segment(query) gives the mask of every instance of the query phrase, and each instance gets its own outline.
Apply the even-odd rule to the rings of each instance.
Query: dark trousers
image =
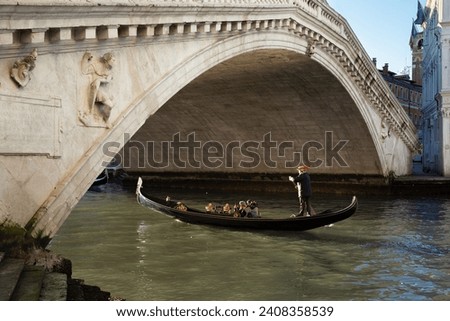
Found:
[[[302,216],[306,208],[306,212],[311,215],[312,215],[312,213],[310,201],[310,197],[301,197],[301,210],[299,214]]]

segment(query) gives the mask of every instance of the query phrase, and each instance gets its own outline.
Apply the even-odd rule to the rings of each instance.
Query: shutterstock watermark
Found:
[[[106,156],[118,158],[123,168],[189,168],[193,169],[208,168],[212,169],[223,168],[234,168],[249,169],[261,166],[268,168],[295,168],[302,163],[311,167],[332,166],[349,167],[341,153],[349,141],[345,140],[339,140],[335,143],[333,131],[325,131],[323,142],[310,140],[297,147],[294,141],[281,141],[273,140],[271,131],[265,134],[260,140],[234,140],[226,143],[212,140],[204,141],[198,140],[194,131],[183,136],[180,132],[175,133],[169,141],[133,141],[128,133],[124,133],[124,141],[127,151],[126,156],[116,155],[123,144],[116,142],[108,142],[103,145],[103,152]]]

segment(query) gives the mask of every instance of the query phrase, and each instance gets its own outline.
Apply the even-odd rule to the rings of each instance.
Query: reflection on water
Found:
[[[113,186],[105,193],[88,192],[73,211],[50,245],[51,250],[73,260],[73,278],[78,278],[128,300],[450,300],[450,262],[448,246],[450,242],[450,200],[442,198],[405,199],[359,198],[359,210],[354,216],[329,228],[322,228],[305,232],[252,232],[186,224],[137,205],[134,194]],[[296,195],[240,195],[165,191],[155,193],[159,196],[181,196],[188,205],[201,208],[208,202],[232,202],[250,198],[258,200],[263,216],[285,216],[297,210]],[[314,195],[313,206],[318,210],[346,206],[352,197],[330,197]]]

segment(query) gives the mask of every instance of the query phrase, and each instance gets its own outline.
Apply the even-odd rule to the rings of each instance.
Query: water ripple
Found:
[[[116,188],[105,193],[88,193],[75,208],[51,244],[52,250],[72,259],[74,276],[129,300],[450,300],[450,263],[448,245],[450,241],[450,201],[444,198],[426,199],[408,199],[364,198],[359,200],[360,206],[355,216],[330,228],[322,228],[305,232],[264,232],[236,231],[219,228],[186,224],[152,212],[138,205],[133,194]],[[199,207],[210,201],[221,202],[252,198],[259,201],[263,215],[277,217],[287,215],[297,209],[296,195],[267,195],[255,192],[251,195],[224,195],[187,192],[182,197],[187,204]],[[313,206],[318,210],[346,205],[350,198],[314,195]],[[162,191],[161,195],[169,193],[174,196],[174,191]]]

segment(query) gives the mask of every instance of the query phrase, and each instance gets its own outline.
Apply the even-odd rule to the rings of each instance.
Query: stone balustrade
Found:
[[[151,1],[151,5],[146,1],[105,0],[93,2],[81,1],[71,1],[69,6],[65,1],[58,0],[24,1],[17,1],[17,5],[11,5],[11,1],[0,1],[3,7],[0,16],[0,46],[10,45],[52,43],[68,40],[82,41],[88,39],[95,39],[102,40],[127,37],[144,37],[164,35],[185,34],[201,32],[245,31],[263,28],[277,27],[280,23],[275,19],[254,19],[242,20],[237,18],[250,15],[248,10],[241,10],[246,7],[256,17],[265,12],[266,16],[273,16],[277,8],[291,9],[296,8],[316,19],[320,19],[322,23],[336,32],[341,33],[343,28],[338,15],[319,0],[230,0],[220,1],[214,0],[194,1]],[[196,10],[192,11],[191,6],[200,6],[206,10],[200,15]],[[200,21],[201,16],[206,16],[208,20]],[[49,9],[49,5],[59,5]],[[167,8],[174,9],[167,12]],[[98,5],[92,8],[94,4]]]

